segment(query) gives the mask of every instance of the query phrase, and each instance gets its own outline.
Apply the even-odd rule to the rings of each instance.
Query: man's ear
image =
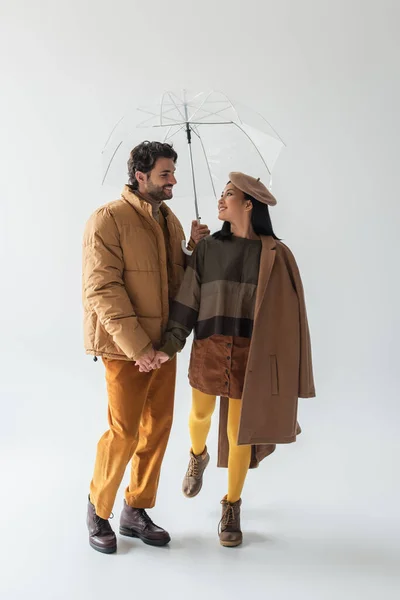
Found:
[[[146,182],[146,177],[145,173],[138,171],[136,171],[135,174],[136,181],[140,184],[141,182],[142,184]]]

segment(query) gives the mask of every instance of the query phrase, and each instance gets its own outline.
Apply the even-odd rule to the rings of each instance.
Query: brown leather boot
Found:
[[[236,503],[231,503],[227,501],[226,495],[221,502],[222,506],[222,517],[219,526],[219,535],[221,546],[234,547],[240,545],[243,539],[240,522],[240,509],[242,502],[240,498]]]
[[[108,520],[103,519],[96,514],[94,505],[90,502],[89,498],[87,516],[87,525],[89,532],[89,543],[92,548],[100,552],[108,554],[116,552],[117,546],[116,536],[110,525]]]
[[[144,543],[155,546],[163,546],[169,543],[171,538],[167,531],[155,525],[144,509],[129,507],[124,500],[124,505],[120,520],[120,527],[119,531],[121,535],[137,538],[141,539]]]
[[[190,459],[187,471],[184,478],[182,488],[183,494],[187,497],[191,498],[197,496],[201,489],[203,484],[203,474],[209,462],[210,458],[206,447],[201,455],[196,455],[190,450]]]

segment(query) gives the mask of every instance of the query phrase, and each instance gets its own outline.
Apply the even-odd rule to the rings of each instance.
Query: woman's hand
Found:
[[[163,363],[167,362],[170,358],[166,353],[160,351],[156,351],[155,356],[151,364],[151,369],[156,369],[160,368]]]
[[[149,372],[152,370],[159,369],[163,363],[167,362],[171,358],[165,353],[160,351],[156,351],[151,361],[141,362],[141,364],[138,360],[135,364],[139,367],[139,372]]]

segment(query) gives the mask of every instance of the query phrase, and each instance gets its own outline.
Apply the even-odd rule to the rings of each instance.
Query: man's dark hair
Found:
[[[138,190],[138,183],[134,174],[138,171],[145,173],[149,173],[154,168],[156,161],[160,158],[167,158],[171,159],[176,163],[178,156],[171,144],[166,143],[145,141],[132,149],[128,163],[129,186],[134,190]]]

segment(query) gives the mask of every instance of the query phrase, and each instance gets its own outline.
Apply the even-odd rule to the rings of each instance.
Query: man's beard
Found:
[[[171,199],[172,195],[169,195],[165,188],[163,187],[156,186],[150,183],[148,183],[147,190],[147,192],[151,199],[156,202],[163,202],[163,201]]]

